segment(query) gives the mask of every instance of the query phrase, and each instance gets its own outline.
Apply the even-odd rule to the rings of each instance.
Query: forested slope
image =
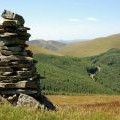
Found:
[[[112,49],[107,52],[98,56],[82,58],[72,57],[60,56],[46,55],[42,54],[38,54],[34,55],[34,57],[37,61],[38,60],[37,68],[42,77],[46,77],[46,79],[42,79],[41,82],[41,87],[43,92],[52,93],[64,94],[67,93],[75,93],[90,94],[88,93],[95,94],[119,94],[120,92],[120,49]],[[99,70],[94,71],[98,66],[100,67],[100,71],[97,71]],[[91,75],[95,75],[94,76],[92,79]]]

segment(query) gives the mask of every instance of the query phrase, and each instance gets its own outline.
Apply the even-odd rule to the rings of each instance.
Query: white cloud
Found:
[[[78,22],[81,21],[77,18],[69,18],[68,21],[73,22]]]
[[[98,19],[94,17],[89,17],[85,19],[88,21],[94,21],[92,22],[98,21]]]

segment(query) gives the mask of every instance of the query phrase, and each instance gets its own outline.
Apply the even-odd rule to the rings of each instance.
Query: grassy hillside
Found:
[[[27,49],[31,50],[34,54],[40,54],[41,53],[53,55],[61,56],[62,55],[53,51],[48,50],[44,48],[38,47],[40,46],[33,45],[29,45],[29,47]]]
[[[41,54],[37,54],[33,57],[37,60],[38,60],[38,64],[37,65],[38,71],[41,75],[46,77],[46,79],[42,80],[41,81],[41,85],[43,92],[51,93],[53,94],[57,93],[62,94],[68,93],[87,94],[120,94],[120,68],[120,49],[112,49],[105,53],[98,56],[92,57],[83,58],[69,57],[61,56],[63,57],[48,55]],[[96,72],[96,74],[93,79],[90,76],[90,72],[94,70],[97,66],[100,66],[101,69],[100,72]]]
[[[88,56],[99,55],[101,53],[105,52],[110,49],[113,48],[120,48],[120,34],[115,34],[117,35],[114,35],[106,37],[98,38],[93,40],[80,42],[73,43],[66,46],[62,49],[60,51],[61,54],[66,55],[80,57],[84,57]]]

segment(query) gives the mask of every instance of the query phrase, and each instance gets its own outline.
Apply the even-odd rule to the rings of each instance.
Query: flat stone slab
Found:
[[[20,52],[24,50],[23,48],[25,47],[19,46],[13,46],[7,47],[9,46],[4,46],[0,49],[5,50],[7,50],[15,52]]]
[[[18,24],[17,20],[13,20],[5,19],[4,20],[2,24],[4,28],[10,27],[15,28],[17,28],[19,26],[19,22]]]
[[[9,76],[13,74],[13,72],[3,72],[1,73],[0,74],[0,75],[5,76]]]
[[[3,33],[4,33],[4,29],[1,28],[0,30],[0,34]]]
[[[24,56],[15,55],[12,55],[8,56],[0,56],[0,60],[3,61],[9,61],[7,62],[12,61],[23,61],[21,60],[25,61],[24,60],[27,62],[32,61],[30,62],[34,61],[33,58]]]
[[[30,36],[32,36],[28,33],[22,35],[18,35],[18,38],[22,40],[28,41]]]
[[[17,90],[13,89],[15,90],[6,90],[2,91],[1,89],[1,94],[7,94],[5,95],[9,94],[7,95],[12,94],[22,94],[20,93],[27,94],[37,94],[39,92],[37,90],[25,89],[26,90],[22,89],[15,89]]]
[[[21,45],[25,46],[26,42],[23,40],[18,39],[17,36],[13,36],[15,37],[9,37],[9,39],[5,37],[0,37],[0,44],[1,48],[2,46],[15,45]]]
[[[27,27],[26,27],[20,27],[16,30],[22,31],[26,31],[31,29]]]
[[[16,29],[13,27],[5,27],[2,25],[0,29],[1,31],[2,33],[2,31],[5,32],[10,32],[21,33],[19,34],[23,33],[27,33],[27,30],[30,30],[30,28],[22,26],[17,27]]]
[[[21,51],[23,52],[17,51],[4,50],[2,48],[1,53],[1,54],[7,56],[14,55],[27,56],[28,56],[27,51]]]
[[[9,33],[5,32],[7,33],[0,34],[0,37],[6,38],[10,37],[14,37],[15,36],[16,38],[17,34],[18,33]]]
[[[19,76],[28,76],[28,77],[36,73],[36,71],[30,70],[28,71],[16,71]]]
[[[9,88],[7,89],[12,88],[28,88],[37,89],[37,86],[35,81],[20,81],[16,83],[0,83],[0,88],[5,88],[3,89]]]
[[[36,75],[26,76],[18,76],[20,75],[13,76],[9,76],[9,78],[8,80],[8,76],[0,76],[0,82],[3,83],[15,83],[21,81],[25,81],[23,80],[28,81],[34,81],[35,80],[36,82],[36,79],[39,80],[39,78],[37,74]]]
[[[1,67],[0,65],[0,71],[5,72],[13,72],[13,68],[12,70],[11,67],[7,66],[8,67]]]
[[[0,66],[3,67],[8,67],[8,66],[12,68],[20,68],[20,70],[23,70],[21,68],[25,68],[29,70],[30,70],[35,67],[33,67],[34,65],[33,61],[30,61],[26,62],[28,61],[24,61],[20,60],[22,61],[0,61]]]

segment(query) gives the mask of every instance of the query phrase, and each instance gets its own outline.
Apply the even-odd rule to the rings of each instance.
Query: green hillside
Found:
[[[41,87],[43,92],[50,93],[56,93],[56,92],[60,94],[71,93],[75,93],[90,94],[88,93],[95,94],[119,94],[120,92],[120,50],[118,49],[112,49],[107,52],[98,56],[93,57],[81,58],[72,57],[60,56],[56,56],[40,54],[37,54],[33,57],[37,60],[38,60],[37,68],[42,77],[44,76],[47,78],[41,80]],[[97,66],[100,66],[100,71],[95,71],[93,70],[95,70]],[[89,76],[93,75],[94,72],[95,72],[95,75],[93,79]]]
[[[98,55],[105,52],[110,49],[115,48],[120,48],[120,34],[116,34],[114,35],[113,35],[106,37],[97,38],[92,40],[80,42],[77,42],[66,45],[64,48],[59,51],[61,54],[66,55],[80,57],[84,57],[89,56]]]

